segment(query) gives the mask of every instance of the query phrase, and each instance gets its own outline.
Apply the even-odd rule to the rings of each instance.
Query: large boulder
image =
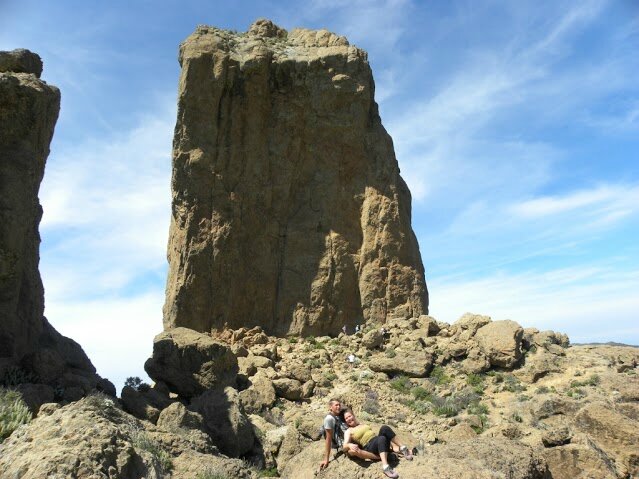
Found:
[[[398,352],[396,356],[392,358],[379,354],[371,359],[368,366],[372,371],[385,373],[389,375],[404,375],[410,377],[426,377],[431,370],[433,365],[433,358],[431,354],[423,351],[410,351],[406,352]]]
[[[192,401],[190,408],[202,415],[206,431],[220,451],[231,457],[239,457],[249,452],[253,447],[255,439],[254,432],[250,422],[244,412],[237,391],[230,387],[209,390]]]
[[[503,320],[490,322],[479,328],[475,334],[474,337],[482,351],[488,359],[491,365],[508,369],[512,369],[521,361],[522,355],[521,347],[523,334],[523,328],[515,322],[510,320]]]
[[[575,415],[575,423],[578,429],[587,434],[592,442],[597,445],[597,448],[602,449],[609,455],[615,458],[618,466],[631,477],[639,475],[639,426],[639,422],[631,419],[627,416],[619,413],[609,404],[602,402],[595,402],[585,406]]]
[[[449,444],[438,444],[426,449],[425,455],[416,457],[412,462],[400,460],[396,468],[402,479],[421,479],[425,478],[452,479],[550,479],[545,462],[531,447],[514,441],[478,437],[470,440],[460,441]],[[342,455],[329,463],[328,468],[316,476],[325,479],[337,479],[348,477],[363,479],[378,479],[382,476],[380,463],[369,463],[353,460]],[[308,446],[300,453],[289,460],[281,472],[281,477],[285,479],[313,479],[323,456],[323,445],[320,440]]]
[[[203,393],[208,389],[234,385],[239,369],[237,359],[229,347],[225,344],[214,340],[208,335],[185,328],[176,328],[161,333],[155,337],[153,347],[153,355],[145,362],[145,370],[153,380],[164,382],[170,390],[186,398],[193,397]]]
[[[336,335],[346,323],[350,328],[367,320],[383,322],[390,316],[417,316],[428,313],[428,296],[418,244],[411,227],[411,194],[400,175],[391,139],[382,125],[374,98],[374,84],[366,53],[326,30],[314,31],[299,29],[287,32],[263,19],[242,35],[202,25],[181,44],[179,58],[182,69],[178,97],[178,116],[174,139],[172,184],[173,202],[168,255],[170,265],[164,314],[164,329],[183,326],[200,331],[260,325],[269,335]]]

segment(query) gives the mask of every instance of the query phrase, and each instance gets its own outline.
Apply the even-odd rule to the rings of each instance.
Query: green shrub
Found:
[[[550,392],[550,389],[546,386],[541,386],[537,388],[535,392],[537,394],[544,394]]]
[[[128,386],[132,388],[137,391],[144,392],[150,390],[151,386],[143,381],[141,378],[136,376],[137,377],[128,377],[125,381],[124,386]]]
[[[133,428],[131,435],[131,438],[134,448],[146,451],[151,455],[153,459],[160,467],[162,471],[167,473],[171,471],[173,467],[171,456],[154,440],[142,429]]]
[[[362,406],[362,410],[372,415],[378,416],[380,414],[381,410],[379,404],[376,400],[372,399],[366,399],[363,404]]]
[[[521,392],[526,390],[526,386],[521,383],[516,377],[511,374],[507,374],[503,376],[504,381],[504,385],[502,389],[503,391],[516,392]]]
[[[466,381],[467,384],[472,387],[473,391],[478,394],[482,395],[485,389],[485,384],[483,376],[476,374],[472,373],[467,376]]]
[[[511,416],[511,418],[515,421],[520,423],[523,422],[523,418],[522,417],[518,412],[514,412]]]
[[[393,358],[397,356],[397,354],[394,348],[388,348],[387,350],[386,348],[385,355],[389,358]]]
[[[487,428],[488,424],[488,419],[486,415],[484,414],[479,414],[475,416],[478,418],[479,425],[475,424],[471,424],[471,428],[474,430],[476,434],[480,434]]]
[[[420,386],[419,386],[412,388],[410,392],[413,397],[417,400],[429,400],[432,396],[430,392],[424,388]]]
[[[403,394],[409,394],[412,387],[412,383],[411,383],[409,378],[405,376],[397,376],[390,381],[390,387],[395,390]]]
[[[233,479],[225,471],[221,471],[216,468],[209,467],[204,470],[206,471],[201,472],[196,475],[195,479]]]
[[[326,371],[328,372],[324,372],[323,376],[329,381],[333,381],[337,379],[338,376],[333,372],[331,371]]]
[[[10,388],[22,384],[31,383],[35,383],[39,381],[36,375],[21,368],[14,366],[10,366],[5,370],[3,375],[0,381],[0,386]]]
[[[0,443],[13,433],[18,427],[31,421],[32,415],[27,406],[18,392],[11,390],[0,388]]]
[[[432,410],[435,415],[447,417],[451,417],[455,416],[460,412],[460,408],[454,401],[450,400],[445,400],[442,404],[434,406]]]
[[[467,412],[472,415],[477,415],[479,416],[488,414],[489,410],[487,405],[483,403],[475,402],[469,405],[467,409]]]
[[[431,371],[430,378],[438,385],[443,385],[448,384],[453,380],[449,376],[445,374],[445,369],[441,366],[437,366]]]
[[[415,400],[413,401],[409,401],[407,404],[411,409],[420,414],[425,414],[429,412],[432,408],[432,404],[428,401],[424,400]]]
[[[265,469],[260,471],[259,473],[259,477],[279,477],[279,474],[276,467],[272,467],[272,468]]]

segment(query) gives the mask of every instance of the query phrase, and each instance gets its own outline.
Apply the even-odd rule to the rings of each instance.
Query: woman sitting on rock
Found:
[[[404,445],[399,442],[394,432],[389,426],[385,425],[381,427],[378,435],[375,434],[369,425],[359,423],[350,408],[344,412],[344,420],[348,427],[345,433],[343,449],[350,457],[356,457],[376,461],[381,460],[384,474],[390,478],[397,478],[400,476],[388,465],[388,452],[401,452],[406,460],[413,460],[412,452]]]

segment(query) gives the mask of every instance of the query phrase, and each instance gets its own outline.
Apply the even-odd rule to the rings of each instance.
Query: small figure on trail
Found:
[[[339,400],[333,398],[329,400],[329,414],[325,417],[322,428],[322,432],[325,442],[324,459],[320,465],[320,470],[321,470],[327,467],[330,460],[331,447],[335,447],[338,453],[342,450],[344,437],[344,432],[347,428],[340,413],[341,413],[341,404]]]
[[[347,329],[346,325],[343,325],[342,330],[343,334],[347,335],[345,334],[347,334]]]
[[[355,333],[358,333],[360,330],[360,326],[358,323],[355,327]]]
[[[356,361],[357,361],[357,357],[353,354],[352,353],[348,355],[347,360],[351,368],[353,368]]]
[[[344,420],[349,429],[345,432],[343,450],[351,457],[355,457],[375,461],[381,460],[382,464],[383,472],[386,476],[393,479],[399,477],[398,473],[394,471],[388,463],[388,452],[401,452],[406,460],[412,460],[413,456],[408,447],[400,443],[394,431],[388,425],[383,425],[376,436],[369,425],[362,424],[358,422],[352,410],[348,409],[344,412]]]

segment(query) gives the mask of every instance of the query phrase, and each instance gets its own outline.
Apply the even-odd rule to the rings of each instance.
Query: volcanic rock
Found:
[[[110,393],[114,388],[95,374],[95,369],[80,346],[72,340],[61,335],[44,318],[44,291],[38,267],[40,238],[38,228],[42,214],[38,194],[60,105],[60,91],[39,79],[43,64],[39,56],[25,49],[0,53],[0,167],[0,315],[2,326],[0,333],[0,380],[8,385],[27,382],[46,384],[70,395],[77,391],[81,396],[96,388],[107,389]]]
[[[180,46],[181,73],[173,155],[173,201],[168,254],[170,266],[164,315],[164,329],[182,326],[199,331],[260,325],[268,334],[336,335],[345,324],[350,327],[368,320],[383,322],[390,316],[417,316],[428,313],[428,297],[418,245],[411,227],[411,195],[400,174],[390,137],[382,126],[374,96],[374,84],[366,53],[343,38],[325,30],[315,31],[298,29],[288,32],[263,19],[241,35],[202,25]]]

